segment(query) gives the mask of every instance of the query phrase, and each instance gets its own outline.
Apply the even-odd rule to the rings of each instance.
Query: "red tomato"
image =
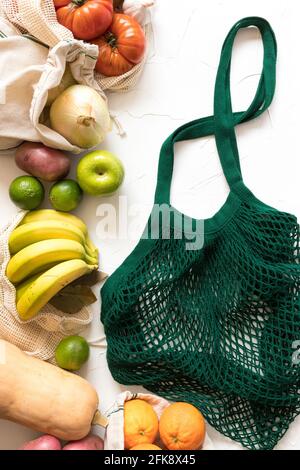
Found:
[[[60,8],[69,4],[70,2],[70,0],[54,0],[54,5],[56,9]]]
[[[97,40],[91,41],[99,47],[99,55],[96,67],[98,72],[106,76],[119,76],[129,71],[137,64],[141,62],[145,54],[146,42],[144,31],[138,22],[130,16],[117,13],[113,15],[113,20],[108,32]]]
[[[61,8],[57,7],[57,19],[62,25],[71,30],[75,38],[85,40],[90,40],[96,38],[105,32],[109,27],[112,21],[113,11],[113,0],[76,0],[68,1],[67,6],[63,0],[56,0],[54,4],[62,4]]]

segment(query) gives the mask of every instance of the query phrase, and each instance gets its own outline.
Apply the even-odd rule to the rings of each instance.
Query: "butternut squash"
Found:
[[[84,379],[50,364],[29,356],[10,343],[0,339],[0,418],[12,421],[23,425],[42,433],[49,434],[63,440],[71,441],[83,439],[90,431],[92,423],[98,409],[98,395],[94,388]]]

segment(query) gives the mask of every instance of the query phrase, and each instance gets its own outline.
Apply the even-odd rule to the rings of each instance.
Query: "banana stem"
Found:
[[[86,256],[86,260],[88,264],[95,266],[95,270],[97,266],[98,269],[98,259],[90,256],[87,253]]]
[[[87,235],[86,239],[86,243],[90,250],[91,249],[93,252],[98,254],[98,249],[94,244],[88,235]]]
[[[93,259],[97,259],[98,255],[98,253],[96,251],[92,250],[91,249],[87,244],[86,242],[84,245],[85,250],[88,255],[89,256],[93,258]]]
[[[98,250],[92,242],[88,235],[87,234],[84,246],[88,257],[89,258],[93,260],[93,263],[91,264],[98,264],[99,262],[99,252]]]

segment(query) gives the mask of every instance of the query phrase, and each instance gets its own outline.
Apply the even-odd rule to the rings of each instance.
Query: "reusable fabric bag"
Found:
[[[59,85],[68,62],[73,76],[77,82],[94,88],[106,99],[104,94],[94,79],[94,68],[97,60],[98,50],[96,46],[72,39],[59,41],[53,48],[49,49],[47,45],[27,34],[22,34],[4,18],[0,17],[0,68],[1,72],[0,87],[0,110],[1,114],[0,129],[0,151],[13,148],[25,141],[41,142],[45,145],[74,153],[78,153],[83,150],[73,145],[62,136],[50,128],[43,113],[47,100],[49,90]]]
[[[243,182],[235,133],[235,126],[255,118],[262,114],[271,103],[274,96],[277,48],[274,34],[267,20],[255,17],[241,20],[231,30],[224,43],[216,82],[214,115],[186,124],[174,132],[163,145],[160,156],[155,204],[143,238],[132,253],[121,266],[107,281],[102,290],[102,317],[108,342],[107,359],[113,377],[120,383],[129,385],[138,384],[169,400],[190,402],[200,409],[209,423],[225,435],[251,449],[273,449],[300,411],[300,367],[293,363],[294,344],[300,338],[300,245],[299,226],[295,216],[277,210],[258,200]],[[211,218],[200,222],[173,210],[170,204],[170,191],[176,142],[203,137],[214,134],[224,173],[230,188],[229,196],[222,208]],[[230,90],[230,72],[232,48],[237,31],[255,25],[261,33],[264,45],[264,59],[263,70],[255,98],[246,112],[233,113]],[[183,222],[191,226],[203,240],[202,249],[186,249],[191,240]],[[170,214],[169,220],[153,217],[158,206],[167,208]],[[154,226],[160,236],[147,236]]]

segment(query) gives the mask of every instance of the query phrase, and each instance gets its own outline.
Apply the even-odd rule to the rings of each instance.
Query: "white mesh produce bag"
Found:
[[[11,233],[20,222],[26,213],[25,211],[20,211],[7,226],[0,231],[0,338],[14,344],[24,351],[35,357],[45,360],[53,359],[56,346],[64,336],[78,333],[93,320],[91,310],[86,307],[76,314],[66,314],[59,311],[56,308],[49,304],[44,307],[37,317],[26,321],[21,320],[16,309],[16,290],[6,276],[6,268],[10,259],[10,255],[8,245],[8,240]]]
[[[0,0],[4,12],[9,21],[21,31],[29,33],[50,47],[54,47],[61,41],[65,40],[70,41],[74,39],[72,32],[67,29],[58,23],[56,16],[55,8],[52,0]],[[118,77],[106,77],[99,74],[94,74],[99,86],[102,90],[107,90],[121,92],[125,92],[133,88],[136,84],[144,67],[146,60],[146,54],[143,61],[138,64],[125,74]],[[144,28],[148,44],[151,42],[152,31],[150,15],[147,15],[147,20],[145,21]],[[139,5],[141,0],[136,0]]]

